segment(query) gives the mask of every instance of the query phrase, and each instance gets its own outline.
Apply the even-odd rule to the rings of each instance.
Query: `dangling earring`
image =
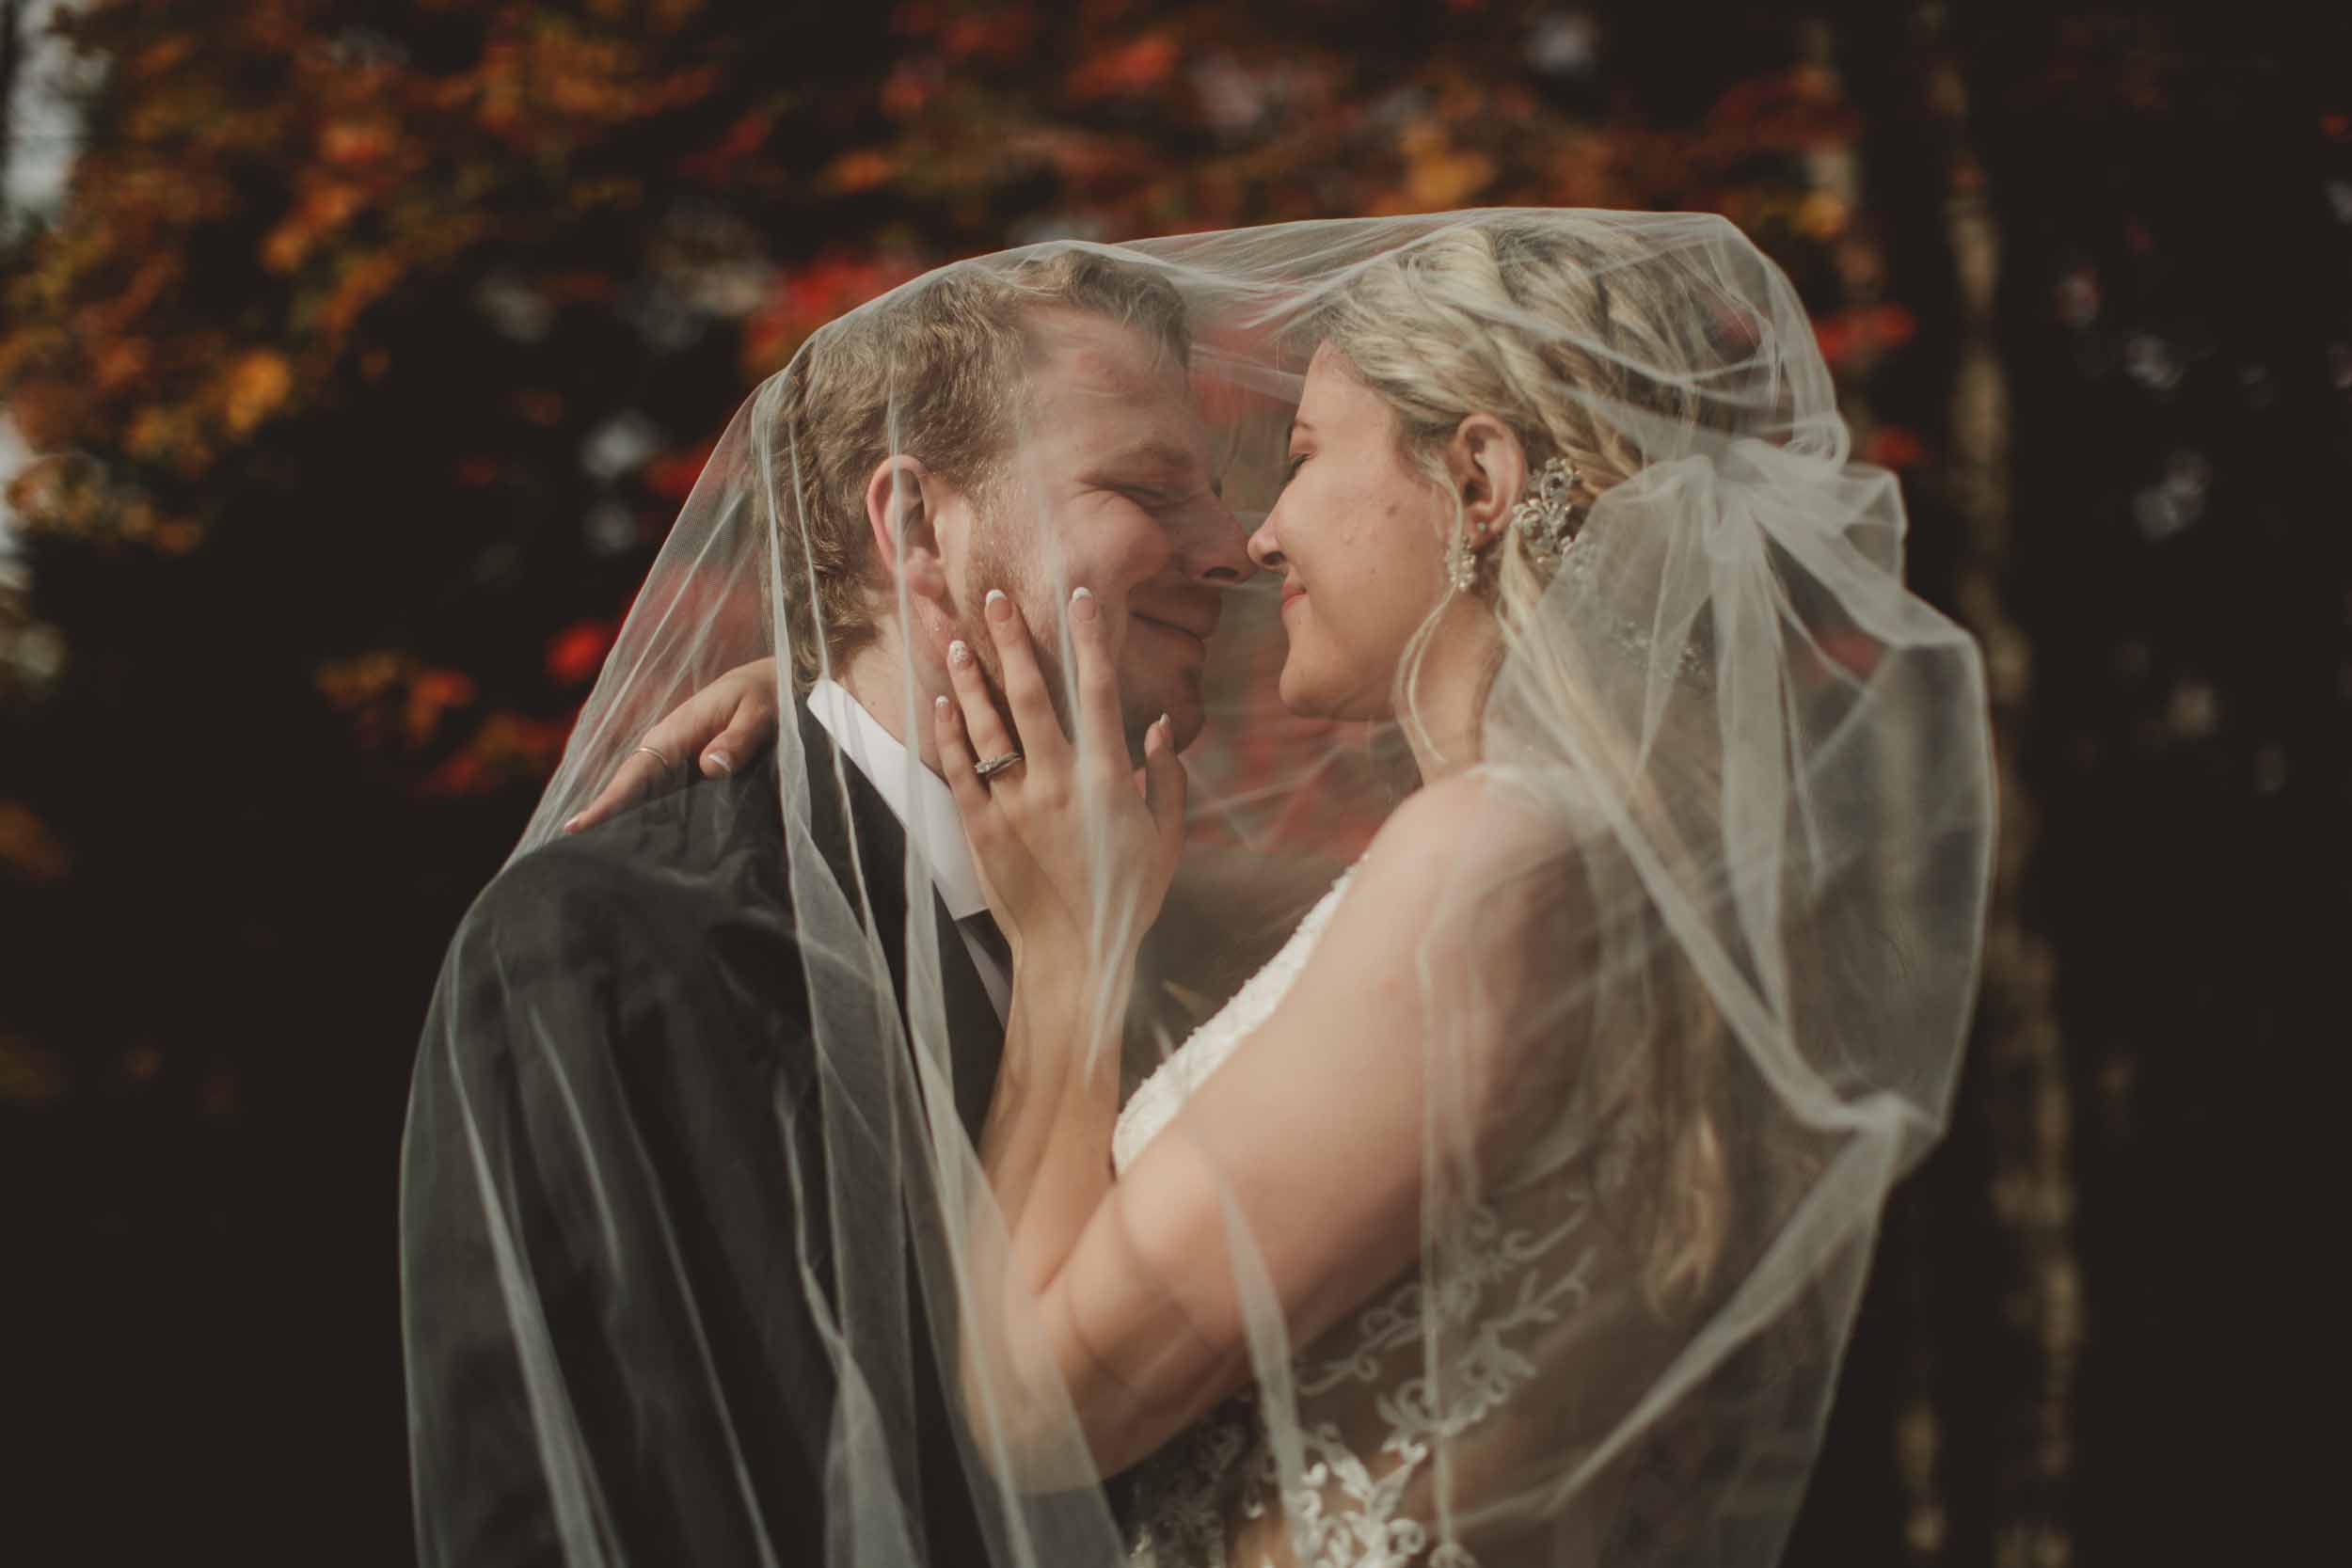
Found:
[[[1449,553],[1448,567],[1451,585],[1456,594],[1469,594],[1476,592],[1481,573],[1481,561],[1468,535],[1464,534],[1456,539]]]
[[[1535,470],[1522,497],[1513,508],[1506,526],[1519,534],[1522,547],[1536,566],[1547,573],[1557,569],[1573,542],[1582,507],[1570,498],[1582,476],[1565,457],[1554,456]],[[1448,560],[1449,579],[1456,592],[1469,594],[1479,590],[1485,568],[1499,558],[1484,555],[1465,533],[1452,547]]]

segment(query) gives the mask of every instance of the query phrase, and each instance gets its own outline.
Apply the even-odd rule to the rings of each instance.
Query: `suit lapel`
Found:
[[[903,1024],[908,1022],[906,945],[908,913],[904,881],[907,849],[905,831],[882,797],[855,763],[841,756],[838,775],[847,791],[835,784],[834,738],[803,704],[798,715],[810,774],[811,836],[840,885],[847,887],[859,872],[873,924],[887,963]],[[951,1078],[959,1121],[977,1148],[993,1089],[1002,1050],[1002,1026],[955,922],[934,891],[930,900],[936,937]]]
[[[906,1024],[906,838],[904,829],[879,792],[853,763],[837,754],[832,737],[803,705],[798,716],[810,776],[810,834],[839,887],[862,886],[872,925],[888,966],[902,1024]],[[921,1501],[921,1538],[930,1549],[925,1560],[943,1567],[980,1560],[983,1536],[952,1433],[957,1430],[928,1328],[930,1311],[921,1283],[921,1237],[939,1223],[934,1212],[914,1219],[904,1279],[909,1342],[914,1376],[914,1419]],[[935,892],[930,900],[940,958],[948,1056],[959,1118],[976,1148],[1002,1053],[1001,1027],[958,931]],[[909,1196],[930,1186],[918,1181]]]
[[[950,1036],[950,1059],[956,1105],[960,1120],[975,1149],[978,1148],[1000,1064],[1004,1026],[976,968],[962,934],[935,893],[932,899],[938,927],[944,1010]]]

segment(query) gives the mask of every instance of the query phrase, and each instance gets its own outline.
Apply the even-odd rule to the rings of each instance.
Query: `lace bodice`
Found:
[[[1437,1543],[1409,1499],[1425,1492],[1435,1443],[1458,1436],[1497,1410],[1533,1370],[1512,1347],[1519,1336],[1547,1333],[1586,1298],[1590,1248],[1563,1245],[1584,1227],[1585,1194],[1551,1203],[1543,1227],[1508,1228],[1487,1206],[1466,1212],[1454,1264],[1437,1278],[1415,1271],[1293,1360],[1302,1465],[1286,1483],[1251,1389],[1232,1397],[1147,1461],[1138,1473],[1133,1561],[1141,1568],[1246,1568],[1277,1560],[1308,1568],[1478,1568],[1459,1544]],[[1336,880],[1273,958],[1138,1085],[1114,1127],[1113,1165],[1122,1173],[1234,1049],[1267,1020],[1301,972],[1349,885],[1353,871]],[[1424,1342],[1435,1335],[1449,1346],[1450,1371],[1438,1394],[1425,1371]]]

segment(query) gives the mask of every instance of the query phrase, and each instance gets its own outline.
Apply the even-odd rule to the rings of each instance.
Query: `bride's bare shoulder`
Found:
[[[1553,987],[1580,963],[1593,924],[1581,856],[1588,850],[1588,819],[1543,788],[1547,781],[1481,769],[1448,777],[1418,791],[1392,813],[1358,865],[1316,957],[1358,989],[1385,999],[1400,1020],[1419,1020],[1434,1006],[1454,1022],[1450,1037],[1477,1071],[1462,1082],[1481,1094],[1504,1090],[1524,1053],[1550,1037],[1517,1024],[1518,1002]],[[1524,1017],[1554,1022],[1557,1009],[1539,1009]]]
[[[1425,870],[1492,871],[1556,863],[1573,849],[1577,815],[1534,777],[1514,770],[1482,768],[1468,769],[1424,786],[1407,798],[1385,822],[1367,851],[1364,869],[1387,868],[1393,874],[1416,865]]]
[[[1489,948],[1491,933],[1547,926],[1579,902],[1584,879],[1578,873],[1583,818],[1535,782],[1501,770],[1476,768],[1438,781],[1408,797],[1384,823],[1350,879],[1347,897],[1334,918],[1331,935],[1352,950],[1444,956],[1454,947]]]

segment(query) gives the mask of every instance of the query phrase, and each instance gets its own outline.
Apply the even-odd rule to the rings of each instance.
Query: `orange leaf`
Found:
[[[1069,86],[1073,96],[1082,99],[1146,91],[1167,80],[1180,60],[1181,48],[1168,33],[1152,33],[1085,63],[1073,73]]]
[[[845,153],[834,161],[824,176],[824,182],[833,190],[847,194],[871,189],[885,183],[898,173],[898,166],[897,160],[885,152],[874,150],[860,150]]]
[[[230,372],[224,393],[224,416],[230,432],[241,436],[247,435],[284,404],[293,388],[293,369],[283,356],[270,350],[256,350],[243,356]]]
[[[28,882],[46,883],[61,880],[72,869],[72,856],[30,809],[20,802],[0,800],[0,865]]]
[[[389,153],[395,146],[395,138],[389,128],[380,122],[351,120],[336,120],[324,127],[319,135],[319,151],[323,159],[329,164],[351,166],[373,163]]]
[[[1406,190],[1413,202],[1422,210],[1443,210],[1455,207],[1491,182],[1497,170],[1493,161],[1481,152],[1466,151],[1415,159],[1407,172]]]
[[[1845,231],[1849,222],[1849,214],[1845,202],[1829,191],[1814,191],[1804,198],[1796,213],[1794,226],[1800,232],[1817,239],[1829,240]]]
[[[473,681],[459,672],[429,669],[420,673],[410,686],[403,723],[404,733],[410,746],[421,747],[429,741],[446,709],[470,705],[476,694]]]
[[[64,1098],[71,1088],[71,1079],[63,1057],[55,1050],[20,1036],[0,1034],[0,1101],[20,1105],[40,1105]]]
[[[130,338],[114,341],[100,351],[95,368],[95,379],[98,388],[105,393],[119,391],[142,378],[149,367],[151,344],[144,339]]]

